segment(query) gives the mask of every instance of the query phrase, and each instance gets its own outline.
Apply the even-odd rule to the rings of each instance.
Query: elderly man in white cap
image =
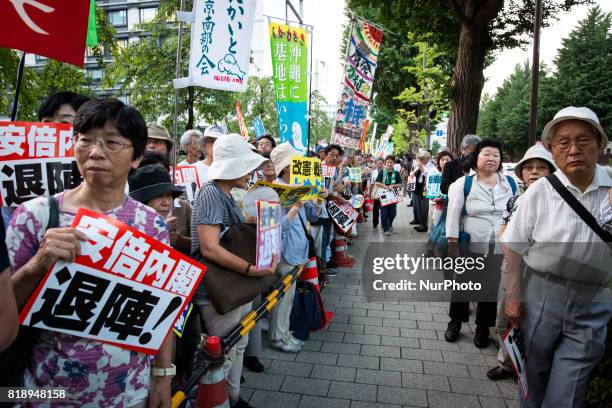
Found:
[[[517,177],[525,183],[525,187],[527,188],[540,178],[545,177],[554,172],[556,169],[551,153],[545,149],[540,142],[528,149],[522,159],[515,165],[514,170]],[[514,377],[515,375],[508,352],[501,338],[507,327],[509,322],[504,313],[504,307],[506,299],[506,263],[504,259],[501,268],[501,277],[499,286],[496,325],[500,342],[500,347],[498,353],[498,357],[499,365],[489,370],[487,373],[488,378],[495,381],[510,377]],[[507,225],[518,208],[522,196],[516,195],[511,198],[507,203],[502,222],[499,231],[500,237],[503,233]]]
[[[587,108],[568,107],[560,110],[544,129],[541,143],[551,152],[558,169],[554,174],[536,181],[523,195],[519,206],[501,238],[507,249],[507,296],[505,311],[512,323],[519,326],[524,338],[528,399],[520,398],[521,407],[583,407],[589,375],[604,353],[607,324],[612,316],[612,304],[609,290],[610,276],[609,262],[611,253],[608,245],[612,238],[595,221],[600,205],[608,196],[612,183],[610,170],[596,164],[599,154],[607,144],[608,139],[595,113]],[[521,266],[521,257],[525,264],[524,272]]]

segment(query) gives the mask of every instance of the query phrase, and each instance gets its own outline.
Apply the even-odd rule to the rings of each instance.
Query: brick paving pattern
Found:
[[[361,272],[368,242],[425,242],[426,234],[416,233],[408,223],[412,218],[412,209],[400,202],[392,236],[384,236],[380,227],[375,231],[369,223],[359,224],[359,236],[350,248],[350,253],[357,259],[354,268],[339,268],[337,277],[331,278],[323,293],[326,308],[336,313],[327,330],[313,333],[302,350],[297,355],[279,352],[267,347],[267,336],[264,331],[264,348],[261,361],[267,369],[261,374],[243,371],[246,380],[241,389],[242,397],[256,408],[288,408],[292,407],[343,408],[440,407],[448,408],[495,407],[517,407],[517,386],[513,380],[491,381],[486,378],[487,370],[497,365],[497,347],[493,344],[485,349],[477,349],[472,343],[475,312],[471,313],[471,323],[462,325],[462,335],[456,343],[448,343],[443,339],[448,319],[448,304],[443,302],[410,302],[390,297],[366,299],[361,286]]]

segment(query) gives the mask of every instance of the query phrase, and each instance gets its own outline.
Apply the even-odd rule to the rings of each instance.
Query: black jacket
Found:
[[[461,164],[461,158],[456,158],[447,163],[444,167],[441,177],[441,181],[440,190],[442,194],[448,194],[448,191],[451,184],[464,175]]]

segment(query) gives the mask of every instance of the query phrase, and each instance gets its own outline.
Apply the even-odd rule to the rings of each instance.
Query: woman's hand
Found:
[[[280,255],[273,255],[272,265],[268,268],[263,270],[257,270],[256,266],[252,265],[249,267],[248,276],[259,277],[271,275],[275,274],[276,272],[277,267],[280,261]]]
[[[157,377],[153,376],[151,380],[151,388],[148,399],[147,404],[147,408],[167,408],[171,407],[171,397],[172,399],[171,390],[171,381],[172,377],[169,376],[165,377]]]
[[[80,241],[88,241],[87,235],[83,232],[70,227],[53,228],[46,231],[39,248],[35,255],[28,263],[33,268],[29,268],[32,273],[43,275],[56,261],[74,262],[76,257],[81,254]]]
[[[174,247],[176,246],[178,242],[179,236],[180,235],[177,230],[177,217],[175,216],[170,215],[165,219],[168,229],[171,246]]]

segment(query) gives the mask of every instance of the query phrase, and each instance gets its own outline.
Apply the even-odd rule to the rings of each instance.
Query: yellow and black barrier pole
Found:
[[[266,297],[262,303],[255,311],[251,311],[234,329],[222,338],[223,353],[225,354],[240,341],[240,339],[250,332],[259,320],[260,320],[275,307],[279,300],[284,296],[291,286],[299,277],[303,270],[303,265],[295,268],[275,285],[272,290]],[[187,397],[199,383],[200,379],[207,371],[209,367],[209,363],[205,360],[195,371],[185,384],[182,390],[176,391],[172,398],[172,408],[177,408],[184,402]]]

